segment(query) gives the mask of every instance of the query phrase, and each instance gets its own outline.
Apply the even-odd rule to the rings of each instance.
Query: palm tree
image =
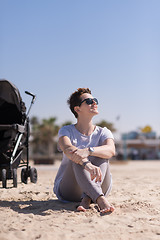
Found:
[[[42,122],[38,122],[40,121],[35,117],[31,119],[32,129],[32,135],[33,139],[32,141],[34,148],[34,152],[36,152],[50,156],[53,155],[54,151],[54,147],[55,143],[54,138],[57,134],[59,129],[59,126],[54,122],[56,122],[56,118],[54,117],[48,118],[50,119],[43,119]]]
[[[67,121],[63,123],[62,126],[64,126],[72,124],[72,122],[71,121]]]

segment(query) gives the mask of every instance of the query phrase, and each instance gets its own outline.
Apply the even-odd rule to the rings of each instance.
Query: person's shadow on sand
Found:
[[[0,201],[0,207],[4,207],[11,208],[13,211],[24,214],[31,214],[44,216],[52,214],[52,210],[54,212],[56,211],[61,213],[64,212],[78,212],[77,210],[78,202],[63,203],[56,199],[53,200],[43,200],[39,201],[35,200],[25,201]],[[93,206],[92,209],[93,210],[94,208],[94,212],[98,214],[99,210],[97,206]],[[112,212],[108,212],[104,214],[102,214],[100,213],[101,216],[110,215],[111,213]]]
[[[43,200],[39,201],[33,200],[29,200],[31,201],[0,201],[0,207],[8,207],[15,211],[19,213],[28,214],[32,213],[32,214],[36,215],[40,215],[44,216],[50,214],[49,210],[54,211],[69,211],[74,212],[76,211],[77,203],[63,203],[57,200]]]

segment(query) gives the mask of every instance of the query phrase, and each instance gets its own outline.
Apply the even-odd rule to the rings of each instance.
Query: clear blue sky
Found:
[[[23,91],[28,90],[37,95],[37,100],[32,109],[31,116],[35,115],[41,119],[53,116],[58,118],[56,122],[60,124],[68,120],[75,121],[66,103],[68,96],[79,87],[90,87],[93,95],[99,99],[99,115],[95,117],[94,121],[97,122],[103,119],[114,123],[120,132],[126,132],[149,125],[160,135],[160,23],[160,0],[154,0],[69,0],[29,0],[25,1],[19,0],[0,0],[0,78],[4,78],[9,80],[15,84],[18,88],[24,101],[28,104],[30,99]],[[115,121],[118,115],[120,115],[119,121]]]

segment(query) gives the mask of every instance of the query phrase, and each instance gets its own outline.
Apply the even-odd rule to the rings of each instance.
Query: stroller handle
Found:
[[[27,91],[25,91],[25,93],[33,97],[34,98],[37,96]]]
[[[29,108],[27,114],[27,118],[29,114],[29,113],[31,109],[31,107],[34,102],[36,98],[36,94],[35,96],[34,94],[27,91],[25,91],[25,93],[31,96],[32,96],[32,100]]]

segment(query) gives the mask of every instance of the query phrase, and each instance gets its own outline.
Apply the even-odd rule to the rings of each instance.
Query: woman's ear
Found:
[[[75,106],[74,109],[75,112],[78,113],[80,111],[79,106]]]

